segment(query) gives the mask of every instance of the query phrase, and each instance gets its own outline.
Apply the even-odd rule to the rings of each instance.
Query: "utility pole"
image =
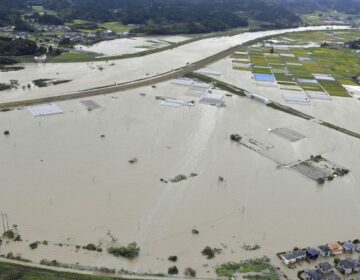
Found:
[[[1,215],[3,227],[3,231],[5,234],[6,231],[4,219],[3,213],[1,211]]]
[[[7,228],[8,232],[10,229],[8,220],[8,216],[7,213],[3,214],[5,215]]]

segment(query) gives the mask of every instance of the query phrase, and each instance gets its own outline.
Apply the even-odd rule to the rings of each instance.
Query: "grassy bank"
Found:
[[[217,88],[227,91],[240,96],[245,96],[244,92],[245,91],[237,87],[224,82],[204,75],[192,72],[185,75],[185,77],[186,77],[199,80],[206,83],[215,83]]]
[[[264,280],[278,280],[279,278],[276,272],[274,267],[270,264],[268,259],[265,256],[264,258],[244,261],[239,263],[227,263],[217,267],[216,272],[220,277],[226,277],[230,279],[237,274],[242,274],[243,278],[249,279]]]
[[[116,279],[120,280],[122,278],[117,278],[105,276],[86,275],[80,274],[71,273],[55,271],[26,266],[23,266],[15,264],[0,262],[0,280],[20,279],[23,280],[112,280]]]

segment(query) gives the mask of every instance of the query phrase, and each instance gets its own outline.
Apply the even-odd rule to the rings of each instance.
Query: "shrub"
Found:
[[[133,158],[129,160],[129,162],[130,164],[134,164],[138,162],[138,159],[137,158]]]
[[[22,241],[22,240],[20,235],[16,235],[16,238],[15,236],[14,241],[18,242]]]
[[[89,244],[83,247],[83,249],[91,251],[96,251],[97,249],[97,248],[94,244],[90,243]]]
[[[193,269],[189,267],[187,267],[186,269],[185,267],[184,273],[186,276],[195,277],[196,277],[196,271]]]
[[[174,178],[170,179],[170,182],[175,183],[188,179],[186,178],[188,177],[182,174],[179,175],[175,176]]]
[[[138,257],[139,253],[140,253],[140,249],[135,242],[134,243],[130,243],[127,247],[123,246],[119,247],[112,247],[108,248],[108,253],[116,257],[120,257],[121,256],[129,259],[133,259],[137,257]]]
[[[200,232],[196,229],[192,229],[192,234],[198,235],[199,233]]]
[[[241,141],[242,137],[238,134],[232,134],[231,136],[230,134],[230,139],[235,142],[239,142],[238,143]]]
[[[3,237],[9,239],[14,239],[15,237],[15,232],[12,230],[8,230],[7,232],[6,230],[3,234]]]
[[[29,246],[32,250],[37,249],[40,243],[41,242],[37,241],[35,242],[34,242],[30,244],[29,245]]]
[[[178,268],[175,266],[173,266],[168,269],[168,274],[173,275],[179,274],[178,273]]]
[[[168,260],[172,262],[176,262],[178,258],[176,257],[178,256],[169,256]]]
[[[208,258],[206,259],[211,259],[215,257],[216,254],[220,254],[221,253],[221,249],[217,248],[212,248],[208,246],[206,246],[201,253],[205,256]]]

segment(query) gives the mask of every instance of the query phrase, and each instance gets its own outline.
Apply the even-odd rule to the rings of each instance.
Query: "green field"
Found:
[[[44,6],[32,6],[32,8],[35,12],[40,13],[45,11],[43,7]]]
[[[316,31],[312,31],[296,32],[288,33],[284,35],[274,36],[275,39],[287,41],[288,46],[289,45],[309,44],[310,42],[322,44],[324,41],[329,42],[345,42],[350,40],[354,40],[360,38],[360,29],[354,29],[350,30],[336,30]],[[291,39],[288,42],[287,39]]]
[[[262,261],[256,262],[246,261],[239,263],[227,263],[217,267],[216,272],[218,276],[223,277],[231,278],[238,273],[243,274],[247,274],[248,273],[252,275],[244,275],[247,279],[268,280],[278,280],[279,278],[276,272],[274,267],[269,263],[265,261],[261,262]]]
[[[268,64],[266,60],[262,54],[251,54],[250,56],[250,60],[253,65],[256,66],[264,67],[268,67]]]
[[[123,25],[117,22],[106,22],[102,24],[102,28],[103,27],[106,29],[110,30],[114,32],[120,33],[127,32],[131,30],[131,27],[127,25]]]
[[[328,24],[325,22],[328,20],[328,16],[337,17],[342,17],[347,18],[352,15],[333,10],[331,11],[326,11],[309,13],[301,15],[301,18],[303,22],[308,24],[311,25],[324,25]]]
[[[345,89],[336,81],[320,81],[321,86],[332,96],[349,97],[349,95]]]
[[[271,70],[270,69],[270,68],[257,67],[253,67],[252,69],[253,73],[260,74],[272,74]]]
[[[274,53],[270,53],[270,48],[266,47],[253,47],[249,46],[248,50],[252,66],[251,69],[253,73],[262,74],[273,74],[279,84],[284,84],[295,83],[304,90],[315,91],[324,91],[333,96],[348,97],[350,96],[342,85],[359,85],[351,79],[356,75],[360,73],[360,53],[357,53],[353,50],[342,48],[329,48],[325,47],[309,48],[297,47],[278,48],[275,46]],[[294,33],[286,34],[286,36],[294,40],[294,44],[308,43],[315,39],[317,40],[336,37],[338,40],[339,37],[348,39],[360,38],[360,30],[342,31],[328,30],[330,31],[321,31]],[[336,81],[327,81],[319,80],[320,84],[298,84],[296,79],[315,79],[313,74],[326,74],[334,77]]]
[[[316,63],[326,69],[335,77],[341,79],[347,79],[352,77],[359,73],[360,73],[360,55],[350,50],[346,49],[339,49],[319,48],[314,49],[310,49],[312,53],[312,56]]]
[[[274,75],[277,81],[288,82],[294,82],[294,80],[292,76],[283,74],[281,73],[275,73]]]
[[[117,278],[101,276],[96,276],[79,274],[60,272],[49,270],[18,265],[8,263],[0,262],[0,280],[61,280],[109,280],[120,279],[122,278]]]
[[[64,63],[77,61],[75,62],[85,62],[94,61],[96,60],[93,56],[86,54],[71,52],[65,52],[59,56],[53,57],[51,60],[51,62],[55,62],[60,63],[58,62]]]

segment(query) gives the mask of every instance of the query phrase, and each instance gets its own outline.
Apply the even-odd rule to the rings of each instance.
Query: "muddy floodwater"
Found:
[[[0,114],[0,128],[10,130],[10,136],[0,136],[2,151],[0,162],[2,177],[0,202],[1,210],[7,213],[11,224],[17,224],[24,241],[0,247],[0,254],[13,252],[38,262],[42,259],[54,259],[66,263],[122,268],[138,272],[166,272],[169,265],[168,256],[176,254],[179,258],[177,265],[181,271],[188,266],[194,267],[201,277],[214,276],[213,266],[226,261],[235,261],[253,256],[267,255],[273,257],[276,252],[299,246],[316,245],[336,240],[346,240],[356,238],[360,230],[360,224],[353,221],[360,218],[360,158],[360,141],[314,123],[273,110],[253,100],[234,96],[226,98],[226,108],[200,104],[190,107],[172,108],[161,106],[154,96],[161,95],[184,100],[195,99],[185,94],[187,89],[164,82],[155,89],[149,87],[117,94],[91,98],[103,107],[90,112],[77,100],[56,103],[65,112],[60,115],[34,118],[26,108]],[[298,173],[286,168],[279,168],[275,162],[229,140],[229,135],[235,132],[273,145],[272,157],[282,161],[306,159],[313,154],[319,154],[350,169],[350,174],[321,186]],[[131,262],[110,256],[106,252],[96,253],[83,250],[76,252],[75,245],[100,244],[105,248],[111,245],[111,237],[116,239],[116,245],[136,241],[141,248],[140,258]],[[307,138],[293,144],[268,132],[269,128],[288,127],[304,134]],[[206,245],[223,248],[222,254],[210,261],[201,255],[201,251]],[[199,175],[178,183],[161,183],[161,177],[167,180],[179,174],[189,175],[191,172]],[[50,244],[31,251],[27,244],[37,240],[48,240]],[[243,244],[260,244],[261,250],[247,253],[241,248]],[[128,160],[135,157],[139,160],[136,164],[129,164]],[[201,233],[197,236],[190,233],[194,228]],[[55,245],[59,243],[72,245],[60,247]],[[224,182],[219,182],[218,176],[224,177]]]
[[[171,44],[180,42],[192,38],[188,36],[149,36],[147,37],[140,37],[124,38],[106,41],[100,42],[90,46],[78,45],[75,46],[75,49],[89,52],[98,53],[100,57],[103,56],[109,56],[126,54],[138,52],[167,46]]]
[[[298,247],[315,246],[330,242],[359,238],[360,196],[360,140],[297,117],[275,110],[247,97],[225,96],[226,108],[197,103],[200,99],[189,95],[188,87],[175,85],[170,81],[156,85],[92,98],[100,107],[89,112],[80,99],[55,103],[64,113],[45,117],[33,117],[28,108],[18,108],[8,112],[0,112],[0,168],[1,180],[0,211],[7,214],[10,225],[16,224],[23,241],[4,244],[0,247],[0,256],[11,252],[38,264],[42,259],[55,260],[64,263],[123,269],[140,273],[165,273],[172,264],[167,260],[170,255],[178,256],[177,266],[181,274],[186,267],[195,268],[198,277],[215,277],[214,267],[222,263],[267,255],[274,261],[276,253]],[[134,80],[143,76],[167,71],[257,37],[286,31],[269,31],[204,40],[169,51],[131,60],[114,61],[114,67],[100,62],[93,65],[105,65],[105,69],[101,72],[88,63],[60,64],[28,64],[23,71],[0,74],[6,79],[18,79],[22,85],[36,78],[59,77],[63,79],[73,79],[71,83],[41,89],[19,90],[0,93],[0,101],[16,100],[65,93],[121,81]],[[359,132],[358,111],[358,99],[335,99],[329,103],[314,102],[300,110]],[[349,174],[322,185],[280,164],[305,160],[317,154],[350,170]],[[256,90],[249,77],[235,78],[241,71],[226,72],[230,62],[225,59],[208,67],[222,73],[221,79],[255,92]],[[136,241],[141,249],[140,256],[132,261],[111,256],[105,250],[110,246],[125,245]],[[272,148],[265,154],[258,153],[230,140],[234,132]],[[296,142],[290,142],[268,131],[282,126],[291,129],[306,137]],[[195,107],[185,106],[177,108],[162,106],[155,96],[163,96],[183,101],[195,101]],[[223,253],[208,261],[201,253],[205,246],[221,248]],[[104,252],[92,252],[75,248],[90,243],[100,245]],[[276,92],[269,89],[259,89],[259,93],[280,102]],[[40,245],[35,251],[28,248],[31,242],[47,240],[49,245]],[[169,180],[180,174],[187,175],[187,179],[174,184]],[[245,245],[261,245],[258,251],[246,251],[241,247]],[[199,230],[198,236],[191,233],[193,229]],[[133,158],[137,159],[136,163],[128,163]],[[10,135],[2,134],[7,129]]]
[[[137,80],[167,72],[183,67],[189,63],[193,63],[200,60],[232,47],[261,37],[294,31],[315,30],[323,30],[329,27],[321,26],[318,27],[304,27],[293,29],[287,29],[270,31],[252,32],[246,32],[238,35],[206,39],[198,41],[170,50],[136,58],[90,63],[67,63],[25,64],[26,69],[21,71],[1,73],[2,81],[7,83],[11,80],[18,80],[20,85],[18,89],[0,93],[0,102],[39,97],[57,95],[98,87]],[[27,85],[34,80],[43,78],[63,80],[71,80],[71,82],[55,86],[44,88],[39,88],[23,89],[22,87]],[[342,26],[337,27],[335,26],[331,28],[347,28]]]

